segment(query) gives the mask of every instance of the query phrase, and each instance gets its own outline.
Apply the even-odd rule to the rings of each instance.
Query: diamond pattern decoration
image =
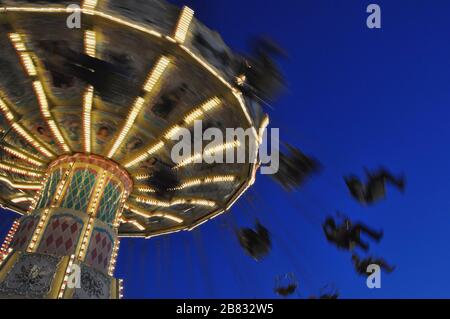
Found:
[[[96,172],[88,169],[80,169],[75,172],[70,183],[69,187],[67,191],[61,207],[74,209],[81,211],[86,211],[89,201],[91,197],[96,180]]]
[[[97,218],[106,223],[110,225],[114,222],[115,216],[119,206],[122,193],[122,190],[119,185],[111,181],[110,181],[105,188],[103,195],[100,202],[98,211]]]
[[[76,245],[80,237],[83,225],[82,221],[70,215],[65,214],[54,216],[50,219],[37,251],[42,253],[46,253],[54,255],[70,255],[74,253],[76,248]]]
[[[111,257],[113,245],[113,240],[107,232],[97,228],[95,228],[92,234],[91,240],[89,246],[85,262],[96,269],[102,271],[106,273],[108,269],[110,257]]]
[[[26,249],[29,242],[31,238],[38,220],[35,216],[27,216],[22,219],[19,228],[15,235],[11,244],[11,247],[16,250],[20,250],[22,251]]]
[[[40,199],[38,203],[37,208],[38,209],[46,207],[50,204],[57,187],[57,186],[61,180],[62,174],[61,170],[57,170],[52,173],[52,174],[45,185]]]

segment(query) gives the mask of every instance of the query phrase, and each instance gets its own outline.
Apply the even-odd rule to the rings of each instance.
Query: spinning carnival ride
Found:
[[[235,80],[242,58],[230,51],[218,35],[197,22],[190,8],[180,9],[161,0],[91,1],[78,2],[79,8],[71,6],[78,1],[9,1],[0,1],[0,127],[1,133],[0,202],[3,207],[22,215],[12,228],[0,252],[0,298],[120,298],[122,282],[113,277],[120,237],[150,237],[192,229],[228,210],[254,182],[258,163],[215,164],[195,163],[201,152],[176,165],[171,158],[171,149],[176,142],[171,139],[182,128],[193,129],[195,120],[202,120],[203,127],[252,129],[254,149],[259,149],[261,128],[267,125],[268,119],[257,103],[240,92]],[[203,153],[215,153],[247,146],[237,142],[225,143],[211,149],[204,145]],[[77,289],[71,285],[71,274],[77,266],[81,271],[81,283]],[[81,28],[67,28],[67,22],[72,14],[80,14]]]

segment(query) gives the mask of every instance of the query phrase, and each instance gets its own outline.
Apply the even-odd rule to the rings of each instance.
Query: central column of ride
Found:
[[[118,249],[118,228],[124,204],[132,188],[132,180],[126,171],[116,163],[97,155],[74,154],[76,155],[60,157],[49,166],[41,189],[30,212],[21,219],[20,226],[11,245],[12,251],[0,266],[0,298],[120,298],[120,280],[112,278]]]

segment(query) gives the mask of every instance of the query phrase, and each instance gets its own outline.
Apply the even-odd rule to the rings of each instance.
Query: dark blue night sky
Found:
[[[246,52],[248,40],[253,36],[263,34],[275,39],[290,55],[281,65],[288,83],[288,89],[270,112],[272,127],[280,127],[281,138],[319,159],[324,167],[323,172],[298,192],[287,194],[267,176],[259,176],[253,189],[234,206],[232,211],[195,231],[147,240],[122,240],[117,273],[117,277],[125,279],[125,298],[274,298],[273,286],[276,275],[295,272],[300,285],[296,298],[318,294],[322,286],[333,284],[340,290],[342,298],[450,298],[450,279],[446,270],[450,268],[450,251],[447,246],[450,241],[450,129],[450,1],[444,0],[382,0],[296,0],[261,1],[251,0],[194,0],[189,1],[171,1],[180,5],[187,4],[196,11],[196,16],[208,26],[220,32],[226,42],[236,51]],[[349,253],[339,251],[325,241],[320,225],[326,216],[334,214],[337,209],[376,228],[384,228],[385,236],[381,243],[371,245],[371,252],[385,258],[398,267],[393,274],[382,276],[382,289],[371,290],[366,287],[364,278],[354,274]],[[407,177],[407,189],[403,195],[390,187],[386,200],[370,208],[362,207],[350,198],[341,177],[350,173],[363,174],[363,167],[374,168],[383,165],[398,173],[404,172]],[[257,217],[268,227],[273,236],[274,246],[270,257],[258,263],[246,256],[240,248],[232,230],[232,225],[251,226]],[[382,11],[382,30],[371,30],[366,27],[366,6],[371,3],[380,4]],[[3,228],[7,227],[6,219],[2,219]],[[10,222],[13,217],[6,213]]]

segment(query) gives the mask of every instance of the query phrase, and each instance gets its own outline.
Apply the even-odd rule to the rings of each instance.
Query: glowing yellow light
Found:
[[[33,146],[41,153],[46,156],[50,158],[54,157],[53,153],[51,152],[41,144],[24,128],[23,128],[19,123],[15,122],[11,124],[13,129],[29,143]]]
[[[221,100],[217,97],[214,97],[204,103],[185,116],[184,121],[187,125],[192,124],[192,122],[199,118],[206,113],[212,110],[221,104]],[[123,165],[128,168],[137,164],[145,160],[164,146],[164,143],[161,141],[155,145],[151,146],[143,152],[130,160]],[[164,138],[168,140],[177,134],[181,130],[181,126],[175,125],[164,135]]]
[[[2,112],[5,116],[8,121],[10,121],[10,122],[15,120],[15,118],[6,104],[3,100],[3,99],[0,98],[0,108]]]
[[[194,199],[196,200],[191,200],[191,202],[190,203],[195,205],[202,206],[212,207],[216,206],[216,203],[213,201],[198,199]]]
[[[139,173],[141,174],[137,174],[135,177],[135,179],[139,181],[147,179],[151,177],[152,175],[153,174],[145,173]]]
[[[221,145],[213,146],[209,148],[206,148],[204,152],[205,155],[212,155],[219,152],[240,146],[240,142],[237,140],[235,141],[226,143]]]
[[[37,166],[43,166],[44,162],[41,161],[24,152],[24,151],[19,150],[11,146],[5,145],[1,145],[2,148],[8,153],[29,163],[30,164]]]
[[[70,149],[65,142],[63,137],[58,127],[54,121],[50,112],[48,103],[42,83],[38,80],[33,81],[33,87],[35,91],[40,107],[41,112],[44,118],[47,122],[49,126],[51,131],[58,142],[61,148],[66,152],[70,152]],[[16,50],[17,50],[28,75],[33,77],[37,75],[36,69],[32,60],[29,54],[22,51],[26,51],[26,46],[22,39],[20,35],[16,33],[10,33],[9,36]]]
[[[123,191],[122,198],[120,203],[120,207],[118,211],[118,214],[116,214],[114,222],[114,226],[117,227],[121,226],[120,225],[120,221],[122,217],[123,209],[125,205],[126,200],[128,199],[129,194],[126,190],[124,193]]]
[[[217,97],[214,97],[206,102],[202,105],[196,108],[186,116],[185,115],[184,121],[186,124],[190,124],[194,122],[194,121],[198,119],[206,113],[212,110],[221,104],[221,100]]]
[[[0,164],[0,169],[13,173],[17,174],[22,175],[33,177],[41,177],[43,174],[39,172],[25,169],[10,165],[11,164],[1,163]]]
[[[144,90],[147,92],[151,92],[156,84],[160,79],[170,62],[170,60],[168,57],[162,56],[158,61],[156,65],[152,71],[149,75],[147,80],[144,86]]]
[[[246,80],[246,76],[243,74],[240,75],[236,77],[236,82],[239,86],[243,86],[245,84]]]
[[[155,189],[149,186],[145,185],[139,185],[135,186],[135,189],[140,192],[147,193],[155,193],[156,191]]]
[[[216,176],[203,178],[199,178],[182,182],[181,185],[170,190],[180,190],[191,187],[207,184],[224,183],[228,183],[232,182],[236,180],[236,176],[230,175],[225,175],[221,176]]]
[[[44,118],[52,118],[51,114],[49,110],[48,102],[41,82],[39,81],[34,81],[33,84],[40,106],[42,114],[43,114]]]
[[[186,52],[203,67],[213,75],[232,91],[252,128],[252,132],[255,138],[255,143],[257,144],[259,140],[258,135],[252,121],[242,96],[242,93],[231,85],[211,66],[201,58],[195,54],[186,47],[181,44],[180,48]],[[105,19],[112,21],[156,37],[163,38],[173,43],[176,41],[168,36],[163,37],[160,33],[148,28],[125,20],[117,17],[93,10],[91,5],[89,9],[82,10],[83,13],[90,14],[94,14]],[[4,7],[4,11],[31,12],[46,12],[50,13],[63,12],[68,12],[77,11],[77,10],[61,8],[47,8],[19,7]],[[250,185],[253,183],[257,165],[253,165],[252,174],[252,179],[249,184]]]
[[[35,250],[36,246],[36,244],[40,235],[44,225],[48,217],[49,213],[49,209],[47,208],[42,212],[40,220],[37,226],[30,242],[27,248],[28,253],[29,252],[33,252]]]
[[[152,146],[143,153],[140,155],[124,164],[125,167],[128,168],[135,165],[140,162],[146,159],[151,155],[156,152],[164,146],[164,142],[161,141],[156,144]],[[144,179],[149,177],[147,177],[143,178]]]
[[[125,204],[125,208],[134,213],[143,217],[150,218],[155,217],[159,217],[168,219],[180,224],[181,223],[183,223],[183,219],[180,218],[172,214],[163,212],[147,212],[144,210],[138,208],[129,204]]]
[[[247,120],[254,130],[254,137],[257,138],[256,130],[253,126],[253,122],[242,98],[242,93],[229,84],[215,69],[185,46],[181,44],[178,46],[189,55],[203,67],[225,85],[226,87],[230,89],[238,101],[241,108],[245,115]],[[163,36],[158,32],[147,27],[144,27],[117,17],[98,11],[92,9],[92,5],[80,11],[87,14],[94,14],[105,19],[112,21],[159,38],[163,38]],[[47,8],[25,7],[5,7],[5,11],[42,12],[54,13],[59,12],[68,12],[79,11],[66,8]],[[171,42],[176,41],[166,36],[164,38]]]
[[[142,26],[115,16],[108,14],[95,10],[94,10],[89,13],[117,23],[134,29],[145,33],[156,37],[161,38],[163,37],[161,33],[158,32],[147,27]],[[87,10],[83,10],[83,12],[88,13]]]
[[[29,53],[23,51],[27,51],[27,49],[20,35],[16,33],[11,33],[9,34],[10,40],[11,40],[14,47],[18,53],[20,57],[21,61],[25,68],[28,75],[31,76],[36,76],[37,72],[34,64]]]
[[[216,206],[216,203],[212,201],[199,199],[187,199],[181,198],[175,199],[169,202],[165,201],[161,201],[157,199],[141,196],[136,196],[135,199],[137,202],[155,206],[166,207],[170,207],[178,205],[187,204],[191,204],[201,206],[205,206],[212,207]]]
[[[47,122],[51,131],[58,142],[61,148],[66,152],[70,152],[70,148],[67,146],[60,130],[53,118],[50,112],[48,103],[41,81],[34,81],[33,84],[38,100],[40,106],[41,112],[43,116]]]
[[[197,162],[203,158],[203,156],[210,156],[216,153],[222,152],[226,150],[240,146],[240,143],[237,139],[236,141],[230,142],[215,146],[210,147],[205,149],[203,153],[203,155],[200,153],[194,155],[182,161],[176,166],[174,167],[177,169],[192,163]]]
[[[86,153],[90,153],[91,151],[91,114],[93,102],[93,92],[94,88],[92,86],[88,86],[88,87],[84,95],[83,108],[83,120],[84,142],[84,149]]]
[[[97,209],[97,203],[101,193],[103,191],[103,187],[105,183],[106,175],[106,171],[104,171],[101,177],[96,190],[95,194],[94,199],[89,210],[91,215],[93,215],[94,214],[96,209]],[[89,224],[88,227],[89,229]]]
[[[120,244],[120,240],[118,239],[116,239],[114,243],[113,251],[111,257],[109,264],[108,270],[108,274],[111,276],[115,275],[114,274],[115,267],[118,254],[118,252]]]
[[[48,124],[50,129],[58,142],[63,151],[68,153],[71,151],[67,144],[65,142],[61,132],[55,121],[52,119],[47,119]]]
[[[81,260],[83,260],[86,252],[86,248],[87,246],[88,240],[92,231],[92,229],[95,219],[94,217],[90,216],[90,217],[87,224],[86,230],[83,237],[80,249],[78,254],[78,258]]]
[[[86,30],[88,31],[85,31],[84,39],[85,51],[86,54],[92,57],[95,57],[96,55],[96,32],[95,32],[91,30]]]
[[[175,125],[175,126],[171,128],[168,132],[168,133],[165,134],[164,137],[165,138],[169,140],[170,139],[174,136],[180,131],[181,127],[177,125]]]
[[[82,9],[92,10],[96,8],[98,0],[86,0],[83,2]]]
[[[46,120],[53,134],[64,151],[69,152],[71,151],[66,144],[56,124],[52,119],[52,116],[49,110],[48,102],[46,97],[44,91],[41,81],[33,81],[33,87],[35,91],[40,107],[42,114]]]
[[[18,197],[11,199],[11,202],[15,203],[30,202],[34,201],[34,198],[32,197]]]
[[[140,230],[145,230],[145,227],[137,221],[133,219],[126,219],[122,218],[121,221],[125,223],[130,223],[132,224]]]
[[[123,299],[123,295],[124,297],[123,292],[124,288],[123,287],[123,279],[119,279],[119,299]]]
[[[73,264],[75,259],[75,255],[71,255],[65,272],[62,284],[61,285],[58,297],[60,299],[63,297],[67,284],[69,277],[70,273],[71,275]]]
[[[80,10],[76,10],[67,8],[56,8],[36,7],[5,7],[5,11],[8,12],[20,12],[41,13],[67,13],[75,11],[79,11]]]
[[[194,11],[188,7],[186,5],[182,10],[176,28],[174,37],[177,42],[184,43],[185,40],[193,17],[194,15]]]
[[[28,75],[33,77],[37,75],[37,72],[34,64],[32,60],[30,55],[27,53],[20,53],[20,55],[22,63],[23,64]]]
[[[144,105],[145,100],[141,97],[138,97],[135,102],[119,135],[110,151],[106,157],[111,158],[116,152],[123,142],[128,133],[131,128]]]
[[[221,104],[221,100],[217,97],[214,97],[204,103],[185,116],[184,121],[187,125],[199,118],[207,112],[212,110]],[[124,164],[125,167],[128,168],[137,164],[145,160],[150,156],[163,147],[164,143],[161,141],[155,145],[150,146],[147,150],[133,158]],[[182,128],[176,124],[169,132],[164,135],[164,138],[169,139],[173,137]],[[195,159],[199,158],[197,156]]]

